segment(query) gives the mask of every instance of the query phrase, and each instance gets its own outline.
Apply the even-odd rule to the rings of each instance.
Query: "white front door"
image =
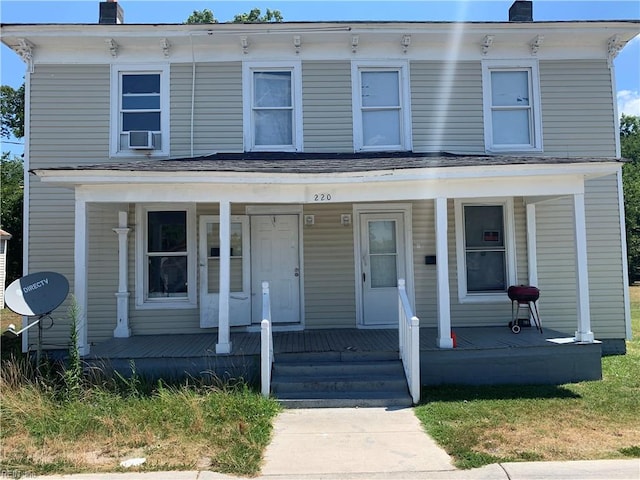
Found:
[[[269,282],[271,306],[271,315],[272,323],[300,323],[300,263],[299,240],[299,215],[251,215],[251,237],[252,259],[251,266],[253,323],[260,323],[262,314],[262,290],[261,285],[263,281]]]
[[[217,327],[219,311],[220,259],[220,227],[219,216],[203,215],[200,218],[199,247],[200,282],[200,324],[201,328]],[[230,228],[230,289],[229,312],[231,326],[249,325],[251,321],[250,282],[250,255],[249,251],[248,216],[232,216]]]
[[[362,325],[367,326],[398,325],[398,295],[397,286],[399,278],[405,278],[405,250],[404,227],[404,214],[400,212],[391,212],[387,213],[360,213],[360,243],[362,299]]]

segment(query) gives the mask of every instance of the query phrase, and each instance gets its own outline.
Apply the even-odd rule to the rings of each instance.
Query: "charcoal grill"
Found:
[[[535,325],[541,334],[543,333],[536,301],[539,299],[540,291],[537,287],[528,285],[520,285],[518,286],[510,286],[507,291],[508,296],[512,303],[512,320],[508,325],[511,330],[515,335],[521,332],[521,326],[519,322],[519,311],[521,306],[526,306]]]

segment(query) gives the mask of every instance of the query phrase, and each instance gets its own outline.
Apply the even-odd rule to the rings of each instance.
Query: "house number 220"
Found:
[[[318,193],[314,194],[314,201],[322,202],[323,201],[331,201],[332,197],[330,193]]]

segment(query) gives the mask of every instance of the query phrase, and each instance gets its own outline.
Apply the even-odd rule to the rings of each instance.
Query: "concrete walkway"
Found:
[[[495,464],[472,470],[458,470],[453,467],[450,457],[424,432],[412,409],[356,408],[338,409],[313,409],[285,410],[275,419],[273,440],[266,450],[261,476],[254,478],[267,480],[497,480],[640,480],[640,459],[561,462],[526,462]],[[45,480],[242,480],[238,477],[207,471],[189,471],[185,472],[171,472],[88,474],[36,477]],[[2,471],[3,478],[11,478],[11,472]]]
[[[262,472],[264,476],[280,475],[339,474],[343,475],[427,471],[448,471],[455,470],[447,453],[439,447],[423,430],[420,423],[410,408],[396,409],[374,408],[322,408],[318,409],[286,410],[277,417],[274,426],[274,437],[266,452]]]

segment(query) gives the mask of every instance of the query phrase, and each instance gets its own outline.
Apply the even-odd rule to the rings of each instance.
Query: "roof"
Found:
[[[219,153],[203,156],[161,160],[148,160],[33,169],[32,172],[45,171],[89,171],[152,172],[210,172],[312,174],[348,173],[433,168],[532,165],[560,165],[594,163],[621,163],[621,159],[598,157],[554,157],[502,155],[465,155],[442,152],[438,153],[392,152],[368,153],[318,153],[247,152],[243,153]]]
[[[12,238],[12,235],[9,233],[1,229],[0,230],[0,239],[4,240],[8,240]]]

